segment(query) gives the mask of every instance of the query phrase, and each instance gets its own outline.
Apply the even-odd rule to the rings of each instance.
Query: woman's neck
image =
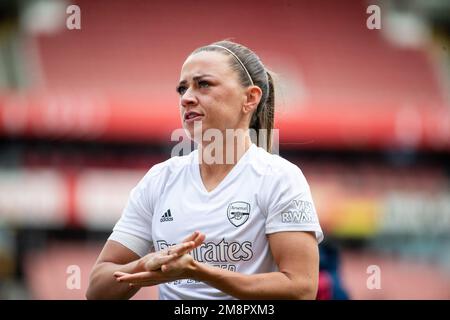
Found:
[[[250,136],[247,134],[243,136],[235,136],[231,139],[224,139],[223,144],[218,144],[214,142],[203,143],[199,147],[200,171],[203,177],[212,176],[216,176],[226,175],[238,162],[250,147],[252,143]]]

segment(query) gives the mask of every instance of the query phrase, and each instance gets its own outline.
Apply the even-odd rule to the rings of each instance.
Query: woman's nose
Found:
[[[196,97],[190,88],[188,88],[181,98],[181,105],[184,107],[196,105],[197,101]]]

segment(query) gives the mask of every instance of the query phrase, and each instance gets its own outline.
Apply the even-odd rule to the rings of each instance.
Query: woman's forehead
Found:
[[[203,51],[192,55],[187,58],[183,65],[181,70],[180,81],[184,80],[188,80],[196,76],[206,74],[211,75],[217,77],[227,77],[232,74],[231,69],[229,65],[229,56],[226,55],[219,52]]]

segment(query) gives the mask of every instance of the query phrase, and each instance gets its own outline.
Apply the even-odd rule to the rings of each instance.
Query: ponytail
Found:
[[[263,147],[266,151],[271,152],[272,150],[272,132],[274,125],[274,111],[275,107],[274,86],[273,79],[270,73],[267,70],[266,72],[268,80],[268,88],[267,97],[265,101],[261,101],[257,109],[253,115],[250,128],[256,130],[256,137],[258,147]],[[260,130],[265,130],[265,134],[261,134]]]

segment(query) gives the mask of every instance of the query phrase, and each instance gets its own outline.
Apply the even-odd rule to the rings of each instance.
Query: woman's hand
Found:
[[[205,238],[205,235],[197,231],[184,239],[182,243],[181,243],[160,251],[148,254],[140,259],[138,270],[142,270],[141,272],[133,273],[114,272],[117,282],[128,282],[132,286],[150,286],[183,278],[185,277],[192,266],[194,262],[193,258],[187,253],[202,244]]]
[[[166,249],[157,252],[153,252],[141,258],[138,264],[137,271],[153,271],[160,270],[161,266],[183,255],[193,249],[195,245],[193,241],[188,241],[170,247]]]

